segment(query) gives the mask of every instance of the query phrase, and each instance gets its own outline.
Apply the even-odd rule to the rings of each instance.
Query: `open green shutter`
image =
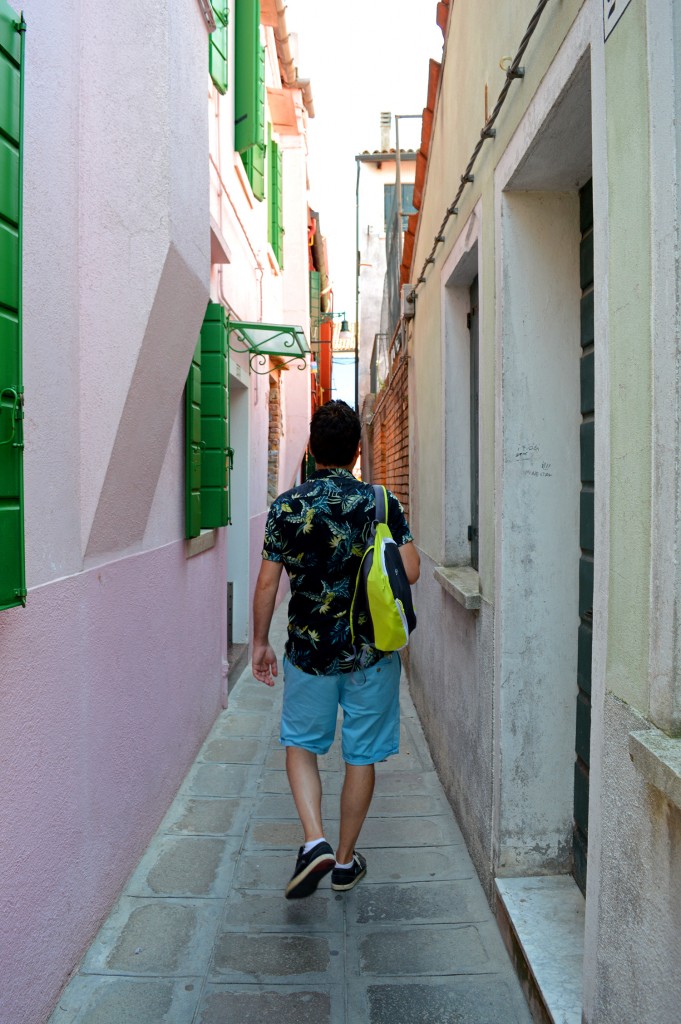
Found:
[[[264,144],[264,114],[260,110],[261,103],[264,103],[264,63],[262,59],[260,39],[260,0],[237,0],[235,11],[235,148],[241,153],[254,144]]]
[[[21,208],[22,202],[24,22],[4,0],[0,0],[0,610],[26,604],[23,510],[23,392],[21,358]]]
[[[269,175],[268,198],[268,238],[281,269],[283,269],[283,213],[282,204],[283,200],[282,181],[282,153],[277,143],[272,140],[270,127],[268,145],[268,171]]]
[[[201,528],[214,528],[227,525],[229,517],[228,500],[228,447],[227,335],[224,306],[217,303],[209,303],[201,332],[201,433],[202,447],[201,470]]]
[[[319,271],[310,271],[309,277],[310,293],[310,336],[313,341],[318,341],[319,335],[319,322],[321,314],[320,302],[321,280],[321,275]]]
[[[193,356],[187,380],[185,395],[185,441],[186,445],[185,460],[185,530],[187,538],[199,536],[201,528],[201,483],[202,463],[201,410],[201,342],[199,341]]]
[[[265,50],[260,41],[260,0],[237,0],[235,12],[235,148],[240,153],[256,199],[264,200],[265,155]]]
[[[209,36],[209,72],[216,87],[221,94],[226,94],[228,83],[228,0],[211,0],[211,5],[217,26],[215,31]]]
[[[255,198],[259,201],[263,201],[265,194],[265,170],[266,146],[257,144],[250,147],[241,154],[243,163]]]

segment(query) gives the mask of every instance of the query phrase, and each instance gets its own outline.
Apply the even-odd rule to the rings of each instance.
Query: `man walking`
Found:
[[[310,425],[310,447],[318,468],[307,482],[279,496],[270,508],[265,531],[263,559],[255,590],[252,670],[255,678],[271,686],[278,673],[276,655],[270,645],[268,635],[282,569],[286,569],[291,585],[287,641],[284,662],[284,689],[280,741],[286,748],[286,771],[305,836],[292,877],[286,889],[286,898],[301,898],[313,893],[322,877],[332,870],[332,889],[349,890],[366,874],[366,859],[354,849],[371,802],[375,779],[374,764],[399,751],[399,654],[379,652],[360,629],[353,646],[350,629],[350,611],[360,559],[376,512],[373,488],[356,480],[351,471],[358,457],[361,428],[357,414],[343,401],[332,401],[316,410]],[[343,709],[342,752],[346,767],[341,799],[340,833],[336,854],[325,839],[321,811],[322,790],[316,757],[327,752],[334,740],[339,705]],[[388,525],[400,550],[409,583],[415,583],[419,574],[419,558],[400,502],[388,491]]]

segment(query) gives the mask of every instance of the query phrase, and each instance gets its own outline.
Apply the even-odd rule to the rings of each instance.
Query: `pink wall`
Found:
[[[220,531],[216,548],[187,560],[182,541],[31,590],[27,608],[0,614],[3,689],[0,695],[1,807],[0,962],[3,966],[0,1021],[10,1024],[34,1024],[43,1020],[153,834],[220,708],[225,635],[224,531]]]

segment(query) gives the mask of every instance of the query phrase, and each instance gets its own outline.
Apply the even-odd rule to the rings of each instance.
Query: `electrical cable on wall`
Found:
[[[516,54],[506,71],[506,80],[491,114],[480,133],[480,138],[475,147],[464,172],[461,176],[459,188],[452,203],[448,207],[445,216],[435,237],[431,251],[424,263],[414,286],[414,292],[426,281],[425,276],[428,266],[434,263],[437,246],[445,241],[444,231],[451,216],[458,215],[458,204],[466,185],[474,182],[473,167],[486,140],[495,138],[496,132],[494,124],[504,104],[513,81],[524,77],[525,69],[520,66],[520,62],[549,0],[540,0],[520,44]]]

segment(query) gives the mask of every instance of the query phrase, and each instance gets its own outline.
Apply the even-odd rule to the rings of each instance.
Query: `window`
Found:
[[[217,28],[209,37],[209,73],[218,91],[223,95],[227,92],[228,82],[228,0],[210,0]]]
[[[188,376],[185,395],[186,425],[186,534],[187,538],[198,536],[201,530],[227,525],[230,520],[229,497],[229,476],[232,454],[229,444],[229,407],[227,334],[224,308],[218,303],[209,303]]]
[[[260,0],[238,0],[235,13],[235,148],[240,153],[255,197],[263,201],[265,193],[265,49],[260,40]]]
[[[23,509],[23,396],[21,348],[22,306],[21,297],[21,246],[22,238],[21,205],[22,196],[23,48],[25,23],[9,6],[6,0],[0,0],[0,610],[26,604]]]
[[[478,243],[479,219],[474,213],[467,228],[463,230],[443,270],[443,361],[442,366],[445,418],[444,499],[444,564],[448,566],[468,566],[478,571],[479,415],[479,332]]]

